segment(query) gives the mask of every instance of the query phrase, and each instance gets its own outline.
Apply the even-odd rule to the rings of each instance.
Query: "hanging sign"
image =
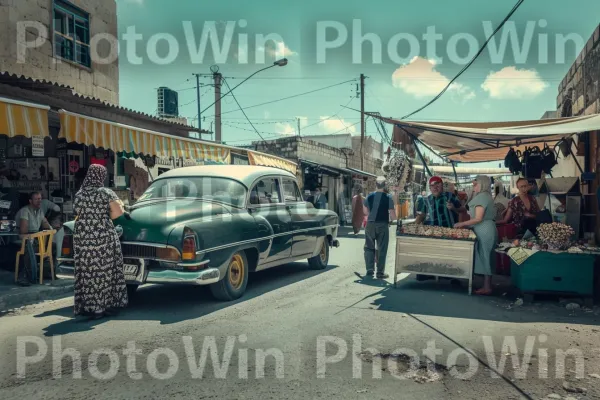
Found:
[[[79,165],[77,161],[71,161],[69,164],[69,170],[71,173],[75,173],[79,171]]]
[[[35,157],[44,157],[45,154],[44,149],[44,137],[40,137],[36,136],[32,138],[32,156]]]

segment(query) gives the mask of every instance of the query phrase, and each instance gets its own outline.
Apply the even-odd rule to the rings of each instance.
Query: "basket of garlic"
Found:
[[[575,233],[573,229],[569,226],[561,223],[553,223],[541,224],[537,230],[537,237],[542,244],[548,246],[548,249],[553,250],[566,250],[571,246],[572,240]]]

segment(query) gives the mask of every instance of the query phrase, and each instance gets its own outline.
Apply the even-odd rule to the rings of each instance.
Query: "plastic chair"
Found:
[[[15,282],[18,282],[18,277],[20,257],[25,254],[25,248],[27,240],[33,240],[38,239],[39,249],[35,254],[35,255],[40,257],[39,268],[39,283],[43,285],[44,258],[48,257],[51,271],[52,281],[54,281],[53,243],[53,237],[57,230],[49,230],[32,234],[24,235],[22,239],[22,243],[20,251],[16,254],[15,277]]]

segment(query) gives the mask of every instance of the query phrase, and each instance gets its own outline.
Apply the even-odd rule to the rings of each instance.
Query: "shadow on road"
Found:
[[[165,325],[201,317],[223,309],[255,298],[272,291],[288,286],[333,270],[338,266],[329,266],[326,270],[320,271],[311,270],[307,263],[294,263],[250,274],[247,290],[241,299],[231,302],[223,302],[214,300],[208,287],[185,285],[156,285],[140,287],[127,308],[119,316],[93,321],[76,318],[50,325],[44,329],[45,336],[54,336],[92,330],[95,326],[100,325],[109,320],[135,321],[140,320],[156,320]],[[73,307],[66,307],[34,316],[40,318],[51,316],[73,317]]]
[[[446,281],[429,281],[417,282],[412,275],[399,281],[396,288],[389,282],[366,277],[357,279],[356,283],[380,288],[382,289],[360,300],[350,307],[372,298],[372,305],[380,311],[403,313],[411,315],[424,315],[454,318],[496,321],[514,323],[572,323],[586,325],[600,325],[600,317],[598,308],[589,313],[582,310],[570,311],[556,303],[537,303],[521,306],[515,306],[512,300],[502,297],[467,295],[466,281],[459,286]]]

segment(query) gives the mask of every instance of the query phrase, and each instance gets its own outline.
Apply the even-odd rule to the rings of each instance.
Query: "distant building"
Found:
[[[179,113],[178,92],[177,92],[166,87],[160,87],[157,91],[157,105],[158,115],[160,118],[171,119],[175,119],[179,118]]]
[[[558,112],[556,111],[546,111],[542,117],[541,119],[553,119],[558,118]]]
[[[117,14],[115,0],[76,0],[71,1],[61,0],[20,0],[16,1],[0,1],[0,72],[6,72],[11,75],[23,76],[37,80],[44,80],[73,88],[79,94],[113,104],[119,105],[119,73],[118,58],[109,63],[95,63],[91,58],[90,40],[94,35],[107,34],[117,37]],[[40,40],[40,46],[26,49],[24,63],[18,60],[19,48],[24,48],[24,44],[19,42],[19,29],[26,29],[28,41]],[[99,55],[108,59],[111,47],[107,41],[99,41],[97,51]],[[34,27],[23,28],[24,22],[41,24],[42,30]],[[117,48],[114,42],[113,49]]]

